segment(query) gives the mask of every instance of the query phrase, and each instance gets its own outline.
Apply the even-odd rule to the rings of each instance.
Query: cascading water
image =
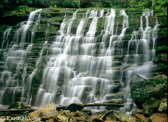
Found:
[[[26,103],[33,106],[41,107],[49,103],[54,102],[59,105],[67,105],[73,103],[79,103],[83,104],[88,103],[97,103],[101,102],[110,103],[118,103],[116,104],[124,103],[124,106],[120,110],[128,112],[134,107],[134,103],[131,97],[130,90],[131,78],[136,75],[140,75],[146,78],[150,77],[150,72],[153,66],[152,60],[155,58],[155,49],[157,38],[158,27],[159,25],[156,17],[156,24],[152,27],[149,21],[149,16],[153,16],[153,11],[144,12],[140,18],[140,25],[137,30],[135,29],[130,29],[131,26],[129,13],[127,11],[123,10],[118,11],[114,9],[104,9],[99,11],[95,9],[91,10],[90,9],[81,15],[80,10],[75,11],[71,17],[65,15],[55,38],[48,50],[49,52],[47,56],[47,62],[43,70],[42,80],[39,87],[36,92],[36,96],[32,91],[32,86],[33,79],[39,71],[39,65],[44,56],[43,54],[47,46],[50,42],[48,38],[50,36],[49,31],[50,25],[48,22],[47,24],[44,37],[45,39],[40,51],[38,52],[39,56],[36,61],[35,68],[28,75],[28,65],[25,61],[29,53],[31,52],[33,44],[35,40],[37,27],[40,23],[41,17],[39,13],[42,9],[31,12],[28,21],[20,23],[21,27],[15,32],[14,39],[14,43],[10,49],[4,53],[6,69],[0,75],[2,87],[0,93],[0,104],[3,104],[3,97],[10,89],[13,97],[12,100],[15,101],[15,95],[19,88],[21,95],[21,100]],[[8,37],[12,28],[8,28],[4,33],[4,45],[8,42]],[[18,74],[21,70],[23,71],[21,84],[16,80]],[[28,29],[32,26],[31,37],[28,44],[27,43]]]
[[[28,37],[28,29],[32,26],[35,21],[36,14],[40,12],[41,10],[41,8],[30,13],[30,15],[27,22],[23,22],[20,24],[21,26],[15,33],[13,43],[11,41],[8,37],[10,32],[11,30],[11,28],[4,32],[4,37],[6,36],[7,36],[4,40],[4,42],[7,41],[7,46],[3,56],[4,60],[4,71],[1,72],[0,79],[1,86],[0,89],[0,104],[9,104],[6,102],[10,102],[15,101],[16,96],[16,92],[24,91],[24,86],[21,86],[25,84],[24,83],[26,74],[26,69],[27,65],[25,65],[26,60],[28,55],[31,51],[33,43],[29,43],[28,40],[27,35]],[[20,86],[20,82],[17,77],[18,75],[22,75],[18,73],[20,72],[23,67],[24,71],[22,78],[23,81],[22,82]],[[8,96],[8,101],[6,100],[6,96]],[[9,44],[9,40],[11,42],[9,46],[8,44]],[[32,38],[34,34],[33,33]],[[36,24],[35,27],[37,24],[36,22]],[[6,33],[7,31],[7,35]],[[10,47],[11,45],[11,49]]]
[[[150,26],[149,25],[149,19],[148,19],[150,15],[154,15],[152,13],[152,11],[144,11],[141,17],[140,18],[140,26],[139,30],[135,31],[133,31],[131,39],[128,43],[127,54],[126,56],[125,54],[125,63],[124,65],[128,64],[130,59],[132,59],[133,64],[129,66],[131,67],[124,71],[123,71],[125,75],[125,79],[126,83],[124,86],[125,86],[123,89],[123,94],[125,101],[124,108],[121,108],[122,111],[130,111],[130,108],[132,104],[135,108],[135,105],[132,99],[131,98],[130,89],[131,77],[136,75],[140,75],[142,77],[146,79],[150,77],[151,69],[153,65],[152,61],[154,57],[155,46],[155,42],[157,37],[157,30],[159,25],[156,17],[156,24],[152,30]],[[144,30],[143,25],[143,17],[145,17],[146,22],[146,26]],[[151,41],[153,43],[152,50],[150,50],[150,45]],[[139,37],[141,38],[138,38],[138,34],[142,35],[140,36]],[[152,35],[152,39],[150,38]],[[141,46],[141,50],[140,48]]]
[[[123,44],[122,40],[125,35],[127,28],[129,28],[128,16],[124,10],[120,10],[120,15],[123,16],[123,23],[121,32],[118,36],[117,33],[118,25],[115,25],[115,10],[111,9],[105,16],[105,22],[101,45],[101,49],[100,56],[95,56],[96,40],[95,36],[97,29],[97,25],[99,18],[103,17],[104,10],[99,12],[95,10],[90,11],[90,15],[89,18],[83,18],[80,20],[75,36],[71,32],[72,23],[76,20],[77,10],[73,15],[73,17],[68,20],[64,20],[60,28],[58,35],[56,36],[56,40],[51,47],[53,52],[52,56],[49,60],[43,74],[43,82],[39,89],[37,96],[36,103],[37,105],[42,106],[51,102],[56,101],[56,103],[62,105],[66,105],[72,103],[86,103],[106,101],[106,96],[111,93],[112,89],[115,85],[113,80],[120,76],[120,69],[115,69],[115,65],[117,62],[112,60],[117,53],[117,55],[122,54],[123,49],[114,49],[118,46]],[[127,79],[126,86],[123,90],[127,94],[129,94],[130,81],[131,77],[135,74],[135,71],[130,71],[125,74]],[[127,54],[125,60],[129,55],[129,50],[131,43],[137,41],[139,44],[139,40],[137,39],[137,32],[133,32],[131,40],[129,41]],[[86,23],[91,17],[92,19],[89,28],[85,36],[83,33]],[[150,27],[146,24],[146,29],[142,33],[142,38],[141,40],[145,40],[145,35]],[[109,40],[107,40],[109,35],[110,35],[108,48],[106,50],[105,44]],[[136,72],[140,73],[144,66],[142,64]],[[144,41],[142,41],[144,49],[149,50],[145,45]],[[128,96],[124,94],[124,96],[129,102]],[[137,50],[134,55],[138,55]],[[137,59],[135,59],[135,64],[137,63]],[[136,48],[140,47],[137,44]],[[98,93],[97,89],[101,90]]]
[[[11,31],[12,27],[10,27],[10,28],[5,30],[3,36],[4,39],[2,43],[1,52],[4,48],[5,43],[7,48],[8,47],[9,41],[9,35]]]

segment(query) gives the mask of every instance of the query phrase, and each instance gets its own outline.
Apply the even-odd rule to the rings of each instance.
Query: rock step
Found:
[[[122,92],[117,92],[119,93],[113,93],[105,95],[106,100],[110,100],[114,99],[123,98],[123,96]]]
[[[124,100],[121,98],[116,98],[118,99],[114,99],[103,101],[103,103],[109,103],[120,104],[124,104]]]

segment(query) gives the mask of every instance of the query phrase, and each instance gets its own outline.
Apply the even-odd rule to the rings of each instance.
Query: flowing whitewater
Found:
[[[129,18],[125,11],[121,9],[120,14],[123,18],[122,26],[121,30],[118,30],[118,26],[116,23],[116,12],[113,8],[107,13],[105,15],[104,10],[99,11],[93,10],[89,11],[90,14],[88,15],[88,11],[85,13],[89,16],[83,16],[80,20],[75,33],[71,33],[72,26],[75,21],[78,11],[78,10],[74,12],[73,16],[69,19],[65,18],[62,23],[55,40],[51,46],[52,54],[44,70],[42,83],[37,93],[36,102],[36,106],[43,106],[47,104],[55,101],[58,105],[67,105],[73,103],[89,103],[104,102],[109,95],[113,93],[114,87],[117,85],[122,87],[119,94],[123,94],[124,99],[126,107],[133,103],[130,97],[130,81],[132,76],[138,74],[144,75],[144,77],[149,77],[148,73],[152,66],[150,48],[149,43],[150,39],[148,34],[153,30],[149,25],[148,16],[151,16],[143,13],[146,19],[146,26],[144,29],[141,24],[139,31],[133,31],[131,39],[128,43],[127,53],[124,58],[125,60],[120,67],[115,66],[120,62],[115,60],[114,59],[119,55],[124,55],[123,39],[127,30],[129,27]],[[99,45],[97,43],[97,38],[96,34],[97,30],[98,22],[101,17],[105,19],[104,29],[102,32],[101,41]],[[129,59],[134,60],[130,66],[128,71],[123,69],[125,67],[130,64],[128,62]],[[130,51],[135,51],[134,55],[129,53],[130,47],[135,45],[135,49]],[[139,59],[137,58],[142,55],[144,56],[144,61],[138,64]],[[84,33],[86,29],[86,25],[90,19],[91,21],[88,30]],[[96,49],[98,45],[101,49],[99,53],[96,54]],[[137,34],[142,33],[142,37],[138,38],[136,34]],[[144,50],[144,52],[137,52],[140,50]],[[154,27],[155,31],[158,25]],[[141,46],[142,49],[137,49]],[[122,47],[120,48],[114,49],[117,47]],[[122,80],[125,78],[126,82]],[[105,45],[108,43],[108,46]],[[117,32],[121,32],[118,34]]]
[[[152,74],[152,69],[154,66],[152,62],[156,53],[155,49],[159,24],[157,18],[154,19],[156,23],[151,25],[149,18],[153,16],[153,11],[144,11],[138,19],[139,20],[138,27],[131,28],[135,26],[130,22],[131,20],[130,12],[124,10],[106,9],[99,10],[93,9],[94,10],[89,9],[83,14],[81,10],[77,10],[70,16],[66,13],[58,31],[52,43],[48,40],[50,24],[48,22],[46,28],[44,37],[45,39],[40,51],[38,53],[38,57],[34,69],[31,73],[27,73],[28,64],[24,63],[32,49],[34,43],[37,27],[40,23],[41,17],[41,9],[39,9],[30,13],[28,21],[20,23],[21,27],[14,33],[14,42],[11,48],[5,50],[4,47],[9,41],[8,35],[9,35],[12,28],[8,28],[4,33],[4,39],[1,50],[3,53],[6,69],[2,71],[0,76],[2,85],[0,93],[0,104],[4,104],[4,97],[10,89],[13,97],[11,101],[15,101],[15,95],[19,88],[21,92],[20,98],[23,102],[33,106],[40,107],[52,102],[56,103],[58,105],[67,105],[73,103],[79,103],[83,104],[90,103],[107,103],[124,104],[124,107],[119,109],[123,111],[131,111],[135,106],[130,93],[131,78],[136,75],[139,75],[145,78],[149,78]],[[40,84],[35,93],[32,92],[33,87],[32,85],[33,79],[39,71],[39,65],[44,56],[44,51],[50,43],[49,52],[47,55],[47,62],[43,70],[43,72]],[[20,69],[19,67],[23,68],[22,83],[17,85],[17,79],[12,87],[10,83],[14,76],[14,74],[16,78]],[[25,43],[28,35],[28,28],[33,27],[30,35],[29,44]]]
[[[22,22],[19,24],[17,24],[21,27],[17,29],[13,36],[13,38],[14,39],[10,40],[9,39],[10,32],[12,28],[7,29],[4,33],[4,40],[2,43],[1,53],[3,54],[4,63],[3,68],[4,66],[4,71],[1,72],[0,79],[1,84],[0,89],[0,104],[7,105],[15,101],[16,99],[16,92],[20,92],[20,91],[24,92],[25,90],[25,84],[26,78],[25,80],[27,64],[25,64],[28,56],[31,52],[31,51],[33,44],[33,40],[34,34],[32,30],[32,33],[30,41],[28,38],[29,34],[28,35],[28,30],[32,25],[34,29],[35,29],[39,22],[40,17],[38,16],[39,17],[35,16],[41,11],[41,8],[30,13],[28,20],[26,22]],[[17,79],[18,75],[22,75],[23,76],[19,76],[23,78],[22,83]],[[10,103],[6,103],[6,96],[10,97],[8,102],[10,102]],[[23,67],[24,71],[23,74],[19,74]],[[6,47],[4,46],[6,43]],[[35,25],[34,23],[35,21]]]

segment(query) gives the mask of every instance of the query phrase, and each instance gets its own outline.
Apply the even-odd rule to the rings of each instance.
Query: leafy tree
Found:
[[[141,0],[138,2],[138,6],[141,8],[150,8],[152,5],[152,0]]]
[[[155,5],[152,7],[154,8],[156,12],[156,16],[167,16],[167,8],[168,0],[156,0],[158,1],[154,0],[155,1]]]

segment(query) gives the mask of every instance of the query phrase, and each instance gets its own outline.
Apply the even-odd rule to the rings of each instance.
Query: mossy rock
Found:
[[[30,109],[30,108],[25,106],[23,103],[18,101],[19,102],[15,102],[10,105],[8,109]]]
[[[38,25],[36,33],[37,32],[45,32],[45,31],[47,27],[47,25],[45,24],[41,24],[39,25]]]
[[[2,23],[3,24],[11,25],[15,25],[20,22],[27,20],[30,12],[36,9],[31,7],[25,6],[19,6],[15,8],[10,11],[5,11],[2,15],[1,21],[0,24]]]
[[[116,98],[118,99],[112,99],[104,101],[104,103],[110,103],[119,104],[123,104],[124,102],[125,101],[121,98]]]
[[[164,54],[163,53],[159,54],[155,59],[156,64],[157,62],[162,63],[167,63],[167,54]],[[163,48],[164,48],[164,47],[163,46]]]
[[[122,122],[136,122],[137,120],[135,117],[129,114],[118,113],[114,113],[116,119]]]
[[[159,74],[161,75],[158,75],[149,79],[145,80],[141,80],[134,82],[136,81],[132,81],[131,86],[131,95],[133,99],[138,106],[141,107],[141,106],[145,101],[151,99],[149,98],[154,98],[159,99],[163,97],[167,92],[167,76],[163,74]]]
[[[82,109],[82,112],[86,113],[87,115],[91,115],[92,114],[91,109]]]
[[[59,26],[61,24],[57,18],[52,18],[51,23],[52,25]]]
[[[158,111],[161,112],[167,111],[167,98],[165,98],[161,101]]]
[[[45,117],[45,119],[48,118],[46,119],[54,118],[59,114],[57,110],[56,112],[56,105],[53,103],[51,103],[47,105],[42,108],[39,109],[29,114],[29,117],[33,117],[31,118],[35,117],[39,117],[44,119]]]
[[[157,113],[155,114],[149,118],[149,122],[167,122],[168,118],[167,119],[167,114],[163,113]]]
[[[12,89],[9,87],[7,87],[5,91],[5,93],[2,98],[2,104],[4,105],[8,105],[12,104],[13,101],[14,103],[13,99],[14,98],[10,96],[13,96],[13,89]],[[20,97],[20,95],[21,91],[20,93],[21,89],[19,88],[18,88],[15,93],[15,97],[14,95],[15,100]]]
[[[76,112],[76,116],[81,117],[87,118],[88,116],[88,115],[82,112],[77,110]]]
[[[10,11],[5,12],[2,17],[7,17],[11,16],[22,17],[28,16],[28,14],[32,11],[36,9],[31,7],[25,6],[19,6]]]
[[[151,115],[157,112],[158,110],[158,108],[161,102],[160,100],[147,100],[143,105],[142,103],[143,109],[143,113],[146,114]]]
[[[103,122],[103,120],[99,118],[95,118],[91,121],[94,122]]]
[[[143,110],[133,110],[132,113],[132,115],[136,117],[138,120],[138,121],[143,122],[149,122],[149,121],[148,117],[145,117],[143,113]]]
[[[52,25],[51,24],[49,32],[50,30],[51,34],[56,34],[56,33],[59,28],[60,27],[56,27]]]
[[[35,8],[23,5],[21,6],[19,6],[14,9],[15,10],[20,11],[24,11],[25,9],[25,12],[29,13],[34,10],[35,10]]]
[[[43,9],[42,13],[40,14],[44,17],[48,17],[49,18],[57,16],[63,15],[64,13],[58,9],[50,9],[46,8],[48,9]]]
[[[105,96],[106,100],[117,99],[118,98],[122,98],[123,96],[122,97],[122,92],[118,92],[118,93],[109,94]]]
[[[45,18],[41,18],[41,23],[46,23],[44,24],[48,23],[49,19]]]

